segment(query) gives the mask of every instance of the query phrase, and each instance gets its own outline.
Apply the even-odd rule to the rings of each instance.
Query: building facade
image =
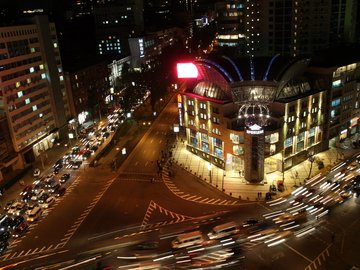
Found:
[[[39,153],[51,147],[54,141],[59,135],[57,131],[66,125],[70,113],[57,38],[55,24],[49,23],[46,16],[36,16],[27,24],[0,28],[0,109],[6,117],[13,148],[18,155],[12,164],[6,164],[16,169],[20,169],[32,162]]]
[[[238,0],[220,2],[215,7],[218,15],[217,19],[218,27],[217,46],[224,47],[236,46],[242,55],[261,56],[268,56],[278,54],[293,56],[311,55],[313,52],[346,42],[356,42],[358,39],[358,30],[356,26],[359,20],[358,15],[358,1],[354,0],[340,0],[336,1],[326,0],[264,0],[260,1]]]
[[[350,137],[359,132],[358,125],[359,115],[359,78],[360,64],[354,61],[342,66],[323,67],[314,65],[306,58],[297,59],[277,55],[271,58],[262,57],[246,59],[231,59],[226,57],[210,56],[194,61],[198,74],[197,79],[187,79],[187,89],[178,99],[179,121],[184,130],[188,150],[226,171],[236,171],[250,183],[260,183],[266,179],[266,173],[277,171],[282,172]]]
[[[98,60],[87,64],[83,63],[81,66],[67,67],[68,70],[65,72],[67,88],[70,101],[71,114],[73,118],[77,119],[80,123],[101,118],[107,111],[107,103],[109,103],[111,98],[109,76],[110,78],[110,71],[108,67],[108,61],[104,60]]]

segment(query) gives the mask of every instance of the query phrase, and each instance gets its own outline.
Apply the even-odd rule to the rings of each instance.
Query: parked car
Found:
[[[33,173],[34,178],[35,177],[39,177],[41,173],[40,169],[36,168]]]

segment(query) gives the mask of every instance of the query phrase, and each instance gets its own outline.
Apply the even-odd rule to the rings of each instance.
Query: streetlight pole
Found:
[[[211,173],[212,165],[209,161],[208,166],[210,180],[210,184],[212,184],[212,177]]]

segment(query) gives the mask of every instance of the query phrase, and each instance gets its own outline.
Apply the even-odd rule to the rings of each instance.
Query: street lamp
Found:
[[[208,166],[210,180],[210,184],[212,184],[212,177],[211,173],[212,165],[209,161]]]

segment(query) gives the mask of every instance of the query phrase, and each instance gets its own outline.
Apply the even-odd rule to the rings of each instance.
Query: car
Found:
[[[39,204],[36,202],[31,202],[33,203],[28,204],[28,208],[26,212],[26,215],[29,215],[34,208],[39,207]]]
[[[48,198],[49,198],[49,194],[45,193],[43,193],[38,199],[39,204],[41,204],[45,203]]]
[[[0,242],[3,241],[8,241],[11,236],[12,235],[8,232],[10,231],[0,231]]]
[[[0,231],[8,230],[13,228],[13,219],[9,216],[5,214],[6,215],[1,216],[0,219]]]
[[[37,193],[37,192],[45,187],[45,181],[41,180],[43,179],[39,179],[33,182],[33,187],[32,191],[33,193]]]
[[[63,187],[61,188],[57,191],[55,195],[56,197],[60,197],[64,195],[66,191],[66,189],[67,188]]]
[[[85,151],[82,157],[83,160],[87,160],[91,155],[91,151],[90,150],[86,150],[88,151]]]
[[[148,250],[157,249],[159,246],[159,242],[157,241],[144,241],[146,242],[141,242],[135,245],[133,249],[138,250]]]
[[[27,193],[21,197],[21,201],[26,202],[26,203],[30,201],[31,201],[31,197],[34,196],[34,192],[30,191],[32,192]]]
[[[33,222],[40,218],[42,214],[42,208],[38,207],[36,207],[31,210],[32,211],[28,214],[27,221],[29,222]]]
[[[258,220],[254,218],[250,218],[243,222],[242,226],[245,227],[247,227],[255,225],[259,223],[259,222]]]
[[[39,177],[41,173],[40,169],[36,168],[33,173],[34,178],[35,177]]]
[[[21,204],[20,202],[16,201],[11,205],[11,206],[7,212],[9,215],[14,215],[19,204]]]
[[[98,146],[94,145],[93,145],[90,150],[93,152],[97,151],[98,150]]]
[[[354,161],[351,163],[350,163],[348,167],[346,168],[351,171],[356,169],[358,166],[358,162]]]
[[[28,193],[32,191],[33,187],[32,185],[27,185],[20,193],[21,196],[23,196]]]
[[[49,208],[54,204],[56,200],[55,196],[51,196],[47,198],[45,202],[40,206],[45,209]]]
[[[12,200],[8,202],[7,202],[5,206],[4,207],[4,212],[7,212],[13,204],[15,201],[16,200]]]
[[[82,163],[82,161],[80,160],[78,160],[74,162],[72,166],[73,169],[79,169]]]
[[[16,228],[21,224],[25,222],[25,218],[22,216],[16,216],[13,220],[13,228]]]
[[[58,183],[57,182],[54,186],[50,187],[47,189],[49,193],[55,193],[56,191],[60,189],[61,185]]]
[[[59,174],[60,168],[58,167],[56,167],[53,172],[55,175]]]
[[[16,209],[14,213],[15,216],[20,216],[24,214],[25,214],[25,213],[27,209],[27,204],[24,202],[19,202],[19,204],[18,204]]]
[[[7,241],[0,241],[0,255],[4,254],[9,244]]]
[[[45,190],[43,189],[39,189],[38,191],[34,192],[32,198],[31,196],[31,201],[37,201],[45,192]]]
[[[25,222],[22,223],[13,230],[12,235],[15,238],[21,237],[23,235],[29,230],[29,225]]]
[[[62,183],[66,183],[65,182],[70,179],[70,174],[68,173],[63,174],[60,178],[60,182]]]
[[[347,199],[351,197],[352,197],[352,192],[344,192],[340,194],[341,198],[343,199]]]

